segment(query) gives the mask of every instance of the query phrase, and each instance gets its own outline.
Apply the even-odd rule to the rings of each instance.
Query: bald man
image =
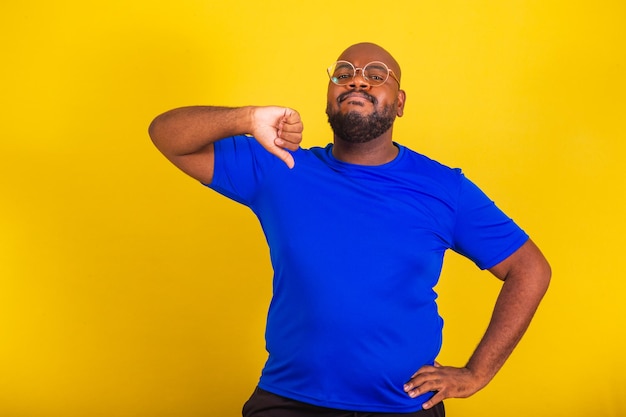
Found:
[[[273,271],[273,295],[267,318],[266,343],[268,355],[258,386],[243,408],[244,417],[343,416],[444,416],[444,398],[467,397],[484,387],[501,367],[526,330],[550,281],[550,266],[529,236],[457,169],[449,168],[401,145],[392,138],[395,118],[403,116],[406,94],[401,88],[401,67],[385,49],[369,42],[349,46],[328,69],[327,114],[334,140],[325,147],[301,148],[303,125],[297,110],[279,106],[226,108],[206,106],[178,108],[157,116],[150,126],[150,135],[157,148],[177,167],[211,189],[250,208],[258,218],[269,246]],[[446,250],[457,251],[504,282],[486,332],[465,367],[444,366],[435,362],[441,347],[443,321],[438,313],[434,288],[438,280]]]

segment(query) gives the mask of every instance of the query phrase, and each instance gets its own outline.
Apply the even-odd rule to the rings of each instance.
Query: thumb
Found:
[[[283,161],[290,169],[294,168],[295,164],[295,161],[291,153],[277,146],[275,146],[269,151]]]

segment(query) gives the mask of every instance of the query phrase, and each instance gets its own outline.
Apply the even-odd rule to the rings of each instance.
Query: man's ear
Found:
[[[398,117],[402,117],[403,115],[406,98],[406,94],[404,90],[399,90],[398,94],[397,103],[397,115]]]

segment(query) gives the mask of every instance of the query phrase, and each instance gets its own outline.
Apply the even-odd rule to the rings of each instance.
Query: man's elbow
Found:
[[[546,258],[542,256],[543,259],[539,268],[540,270],[538,274],[539,276],[538,280],[540,281],[544,289],[544,294],[548,290],[552,277],[552,269],[549,263]]]
[[[153,143],[154,143],[158,148],[161,141],[160,139],[162,135],[162,130],[161,125],[160,116],[158,116],[154,119],[153,119],[148,128],[148,134]]]

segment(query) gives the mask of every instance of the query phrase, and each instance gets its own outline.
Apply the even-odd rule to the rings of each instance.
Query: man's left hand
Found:
[[[434,366],[424,366],[418,370],[404,386],[404,391],[413,398],[428,392],[435,392],[434,396],[422,405],[424,409],[428,409],[447,398],[465,398],[470,396],[482,388],[485,384],[480,382],[478,377],[472,373],[471,369],[443,366],[435,362]]]

